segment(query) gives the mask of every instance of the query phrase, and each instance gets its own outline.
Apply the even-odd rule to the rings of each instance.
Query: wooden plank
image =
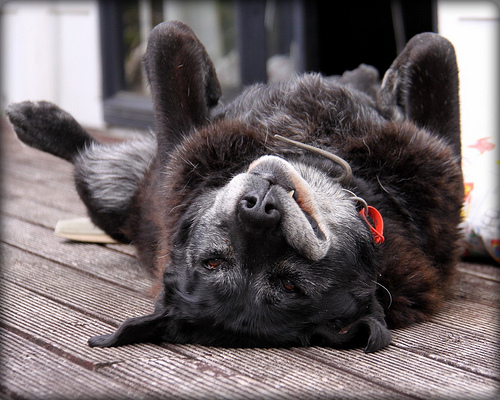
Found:
[[[0,360],[0,391],[13,398],[34,399],[72,399],[81,398],[122,399],[130,396],[134,393],[130,389],[118,382],[86,369],[69,361],[6,330],[0,328],[0,334],[2,338],[2,356]]]
[[[223,365],[211,365],[195,359],[178,360],[176,359],[157,358],[145,360],[140,360],[109,365],[102,368],[98,371],[109,378],[120,381],[131,387],[141,387],[144,393],[154,398],[185,399],[267,399],[292,399],[287,394],[288,390],[281,390],[263,383],[245,374],[243,370],[235,371]],[[295,384],[300,385],[300,381]]]
[[[29,179],[25,177],[21,178],[5,174],[2,179],[3,190],[8,194],[19,198],[28,198],[45,205],[49,206],[79,215],[86,215],[86,210],[84,205],[81,201],[73,186],[69,185],[63,185],[59,182],[51,182],[46,180],[38,181],[35,179]]]
[[[98,245],[71,242],[54,236],[52,231],[5,215],[1,220],[2,236],[2,241],[12,246],[85,272],[105,280],[112,281],[125,287],[142,291],[148,290],[151,286],[151,280],[142,269],[135,258]]]
[[[427,322],[403,329],[393,330],[393,346],[413,352],[469,372],[494,379],[500,379],[500,360],[498,356],[498,341],[488,339],[471,332],[448,328],[431,322]]]
[[[500,283],[500,269],[498,264],[494,264],[492,260],[492,263],[488,264],[481,264],[474,262],[462,262],[458,264],[457,269],[460,272],[474,275],[481,278],[495,281]]]
[[[15,171],[17,168],[25,174],[41,173],[39,177],[50,176],[54,178],[59,177],[64,179],[71,180],[73,167],[69,162],[45,152],[40,151],[27,146],[15,138],[13,132],[2,132],[2,144],[3,154],[0,166],[5,172],[10,171]]]
[[[464,266],[457,272],[453,289],[453,295],[455,299],[460,300],[473,302],[496,308],[500,308],[500,282],[487,276],[477,274],[473,272],[471,274]]]
[[[116,326],[129,317],[147,314],[153,311],[153,299],[146,296],[146,292],[137,291],[136,286],[130,289],[117,286],[77,270],[71,269],[30,254],[26,254],[18,249],[2,245],[3,279],[16,283],[29,290],[69,306],[74,309],[112,324]]]
[[[203,366],[208,365],[216,371],[212,379],[205,381],[196,376],[186,376],[181,365],[163,362],[165,360],[154,360],[135,367],[126,362],[101,369],[106,376],[123,379],[144,382],[149,386],[155,383],[157,377],[149,372],[170,370],[182,379],[189,380],[189,385],[201,390],[216,391],[217,397],[230,398],[271,399],[275,398],[294,399],[330,399],[336,398],[381,399],[393,398],[404,399],[409,397],[389,389],[381,387],[360,377],[353,376],[327,364],[306,358],[289,349],[226,349],[189,345],[177,347],[185,354],[190,356]],[[249,380],[261,382],[259,386],[247,385]],[[236,384],[242,392],[238,394],[231,391]],[[238,376],[228,375],[227,371],[239,371]]]
[[[41,180],[45,180],[53,182],[59,182],[65,186],[73,182],[73,167],[71,163],[67,161],[52,155],[29,147],[11,143],[7,140],[3,140],[4,148],[4,156],[0,165],[1,169],[4,174],[21,178]]]
[[[2,213],[8,216],[52,230],[53,232],[56,225],[59,220],[69,219],[82,217],[84,214],[79,215],[58,209],[41,203],[35,200],[29,199],[22,197],[11,197],[7,195],[1,197]],[[132,245],[123,244],[106,244],[105,247],[133,256],[137,253]]]
[[[377,384],[392,388],[396,387],[405,394],[424,399],[487,399],[492,398],[498,393],[499,381],[459,369],[454,367],[405,350],[391,346],[387,349],[375,353],[365,354],[360,351],[347,352],[318,347],[295,350],[303,355],[357,375]]]
[[[10,175],[18,179],[45,181],[56,183],[58,182],[63,185],[74,185],[73,176],[73,165],[67,161],[61,159],[33,149],[29,149],[29,153],[23,157],[8,155],[4,161],[0,164],[2,172],[6,175]],[[38,153],[51,157],[47,160],[43,160]]]
[[[481,337],[499,342],[500,325],[499,320],[498,309],[487,306],[482,304],[469,302],[464,300],[453,300],[448,302],[445,307],[432,318],[432,322],[445,326],[459,329],[463,331],[474,333]]]
[[[53,230],[58,221],[62,219],[69,219],[81,217],[87,214],[83,214],[62,210],[54,207],[54,205],[48,205],[41,202],[37,199],[33,199],[26,196],[23,196],[12,194],[10,188],[5,187],[1,194],[2,214],[3,214]]]
[[[113,331],[116,327],[74,310],[67,306],[26,289],[14,283],[5,280],[0,283],[0,287],[2,291],[1,326],[10,331],[52,352],[88,369],[97,369],[103,366],[119,362],[148,358],[156,358],[161,357],[186,359],[186,357],[170,349],[151,344],[140,344],[111,348],[92,348],[87,345],[88,337]]]

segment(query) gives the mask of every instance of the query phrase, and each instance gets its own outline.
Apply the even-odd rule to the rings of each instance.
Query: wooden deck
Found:
[[[14,137],[9,127],[2,124],[1,255],[2,259],[1,300],[1,354],[0,399],[105,399],[109,398],[252,399],[364,398],[369,399],[488,399],[499,394],[499,324],[500,268],[495,265],[460,263],[454,299],[431,322],[393,332],[393,342],[388,348],[374,354],[366,354],[360,349],[346,351],[327,348],[262,349],[225,349],[188,345],[135,345],[109,349],[89,348],[86,340],[91,336],[112,331],[127,317],[151,312],[153,302],[147,295],[150,283],[135,261],[133,249],[125,245],[102,245],[75,243],[53,236],[53,229],[57,220],[85,216],[85,210],[73,187],[71,166],[66,162],[23,146]]]

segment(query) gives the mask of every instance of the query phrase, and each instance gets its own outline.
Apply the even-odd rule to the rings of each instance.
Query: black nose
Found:
[[[269,229],[276,227],[281,218],[281,214],[278,208],[279,204],[279,200],[275,196],[272,190],[267,190],[253,191],[246,194],[240,201],[238,207],[239,215],[243,223],[249,224],[252,228]]]

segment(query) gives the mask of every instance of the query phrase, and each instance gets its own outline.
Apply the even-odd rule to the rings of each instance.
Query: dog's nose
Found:
[[[264,191],[253,191],[246,194],[239,203],[238,207],[241,220],[255,228],[266,229],[270,229],[276,227],[281,218],[281,214],[278,208],[279,201],[274,195],[272,190],[268,190]]]

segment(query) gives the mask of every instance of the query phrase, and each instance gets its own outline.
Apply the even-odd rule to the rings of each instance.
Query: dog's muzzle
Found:
[[[330,248],[330,240],[327,228],[321,213],[315,202],[314,194],[309,185],[300,175],[292,165],[283,159],[275,156],[264,156],[251,163],[245,175],[245,188],[242,192],[237,207],[237,214],[243,224],[248,224],[255,232],[279,228],[287,243],[305,257],[314,260],[318,260],[324,257]]]

